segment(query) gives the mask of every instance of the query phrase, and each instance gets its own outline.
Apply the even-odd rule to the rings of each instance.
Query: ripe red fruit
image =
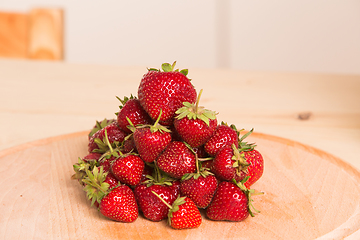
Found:
[[[132,133],[132,131],[127,127],[130,125],[127,119],[131,119],[130,120],[134,126],[136,126],[140,124],[151,124],[152,120],[145,110],[142,107],[139,100],[131,95],[131,97],[130,98],[126,97],[125,96],[123,100],[117,97],[118,99],[122,104],[122,106],[119,106],[120,110],[117,114],[117,122],[120,129],[126,133]]]
[[[217,126],[216,113],[198,106],[200,97],[203,90],[201,90],[198,97],[195,105],[188,102],[184,102],[182,107],[177,110],[176,113],[177,114],[175,118],[174,123],[175,128],[182,139],[186,142],[192,147],[198,147],[203,145],[211,137]]]
[[[131,186],[135,186],[139,184],[141,180],[143,171],[145,166],[143,161],[139,156],[131,154],[126,154],[120,156],[111,163],[111,171],[114,176],[122,183],[127,184]]]
[[[182,181],[180,186],[181,194],[182,196],[186,196],[193,200],[193,201],[198,208],[205,208],[208,206],[212,199],[217,187],[217,180],[215,176],[211,175],[203,176],[199,174],[199,176],[195,177],[194,176],[189,178]]]
[[[171,141],[171,137],[170,130],[163,126],[158,123],[160,118],[162,114],[160,113],[159,117],[153,126],[148,125],[140,125],[136,127],[133,133],[133,138],[137,151],[142,159],[146,162],[150,163],[154,161],[165,148],[169,145]]]
[[[120,145],[121,142],[123,142],[127,134],[118,127],[116,122],[115,122],[111,124],[110,124],[96,132],[90,139],[88,145],[88,150],[91,154],[91,152],[95,152],[104,153],[109,150],[109,146],[108,143],[116,147],[116,145]]]
[[[255,150],[245,151],[241,153],[243,153],[246,160],[250,165],[244,171],[245,175],[249,177],[249,179],[243,184],[248,188],[254,184],[254,183],[260,179],[263,174],[264,170],[264,161],[262,156],[259,151],[254,149]]]
[[[88,139],[90,139],[93,135],[94,134],[98,131],[102,129],[108,125],[112,124],[113,123],[117,121],[114,119],[106,119],[106,118],[101,121],[102,122],[96,121],[96,122],[92,129],[91,130],[88,135]]]
[[[224,182],[219,183],[217,190],[214,196],[212,201],[209,206],[206,210],[206,214],[209,219],[216,220],[239,221],[246,219],[249,215],[254,216],[252,210],[258,211],[252,207],[251,202],[250,193],[253,193],[253,190],[249,190],[244,187],[243,183],[237,183],[224,181]]]
[[[127,223],[134,222],[138,217],[138,208],[133,191],[126,185],[122,185],[113,189],[106,195],[102,198],[99,207],[100,212],[106,217],[116,221],[125,222],[129,222]]]
[[[232,146],[230,145],[234,144],[238,147],[238,135],[236,131],[231,127],[225,124],[220,124],[222,125],[218,125],[214,133],[210,138],[205,144],[204,149],[205,147],[205,150],[209,155],[214,156],[222,149],[227,146]]]
[[[243,172],[249,164],[244,157],[244,155],[239,153],[238,149],[236,147],[234,143],[232,146],[227,146],[220,150],[215,157],[212,163],[211,170],[219,180],[227,181],[231,181],[233,178],[237,181],[241,181],[245,176]]]
[[[200,226],[202,222],[202,218],[199,210],[191,199],[187,197],[178,197],[171,206],[170,204],[169,204],[162,199],[163,198],[153,191],[152,193],[155,195],[165,203],[170,210],[168,212],[168,221],[169,225],[175,229],[179,229],[196,228]]]
[[[176,200],[177,196],[174,192],[169,186],[161,185],[154,185],[148,186],[141,184],[135,187],[134,193],[139,207],[139,208],[143,213],[144,217],[150,220],[155,221],[160,221],[167,218],[168,213],[169,209],[165,203],[161,201],[161,200],[151,192],[155,192],[165,200],[168,204],[172,205],[175,200]]]
[[[176,110],[181,107],[183,102],[187,102],[194,103],[196,100],[196,91],[190,81],[186,76],[188,70],[177,71],[179,70],[174,70],[175,61],[173,65],[166,63],[162,64],[162,71],[155,69],[151,69],[142,77],[138,90],[138,97],[141,105],[150,116],[153,119],[157,119],[162,108],[163,112],[160,121],[161,124],[166,125],[171,125],[175,114]]]
[[[161,153],[156,161],[156,163],[159,168],[170,176],[177,179],[181,178],[185,173],[192,173],[196,171],[196,162],[195,155],[183,142],[173,141],[167,147],[162,154]]]

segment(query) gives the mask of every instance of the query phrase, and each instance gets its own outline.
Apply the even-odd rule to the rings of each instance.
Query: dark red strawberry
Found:
[[[187,74],[187,70],[174,70],[175,62],[171,65],[167,63],[162,64],[162,71],[155,69],[151,69],[142,77],[138,90],[138,96],[141,105],[150,116],[153,119],[157,119],[162,108],[163,112],[160,121],[161,124],[166,125],[171,125],[175,114],[176,110],[181,107],[183,102],[187,102],[194,103],[196,100],[196,91],[190,81],[186,76]]]
[[[245,158],[244,159],[244,154],[240,154],[234,143],[232,146],[227,146],[220,150],[215,157],[213,161],[211,170],[219,180],[227,181],[231,181],[233,178],[237,181],[241,181],[245,176],[242,171],[246,169],[249,165]]]
[[[134,222],[138,217],[138,208],[133,191],[126,185],[121,185],[111,190],[107,195],[105,195],[102,199],[100,203],[99,208],[100,212],[106,217],[113,220],[123,222],[129,222],[127,223]]]
[[[160,199],[167,205],[170,210],[168,212],[168,219],[169,225],[175,229],[181,229],[196,228],[200,226],[202,222],[202,219],[201,214],[199,210],[191,199],[187,197],[178,197],[171,206],[163,200],[161,196],[154,192],[152,193],[157,196]]]
[[[131,95],[131,97],[130,98],[126,97],[125,96],[123,100],[117,97],[118,99],[122,104],[123,105],[119,106],[120,110],[117,114],[117,122],[120,129],[126,133],[132,133],[132,131],[127,127],[130,125],[127,119],[131,119],[130,120],[134,126],[136,126],[140,124],[151,124],[152,120],[145,110],[144,110],[140,104],[139,100],[135,97]]]
[[[135,129],[133,133],[133,137],[134,141],[137,151],[142,159],[146,162],[150,163],[154,161],[165,148],[170,144],[171,140],[170,130],[163,126],[158,123],[162,114],[161,115],[161,111],[159,117],[154,125],[138,125]]]
[[[115,122],[117,120],[113,119],[106,119],[106,118],[101,121],[102,122],[96,121],[96,123],[91,130],[88,135],[89,140],[92,136],[94,134],[98,131],[102,129],[108,125],[109,125]]]
[[[211,137],[217,126],[216,112],[205,109],[202,107],[198,106],[202,90],[200,90],[199,95],[195,104],[187,102],[183,102],[183,107],[179,108],[176,112],[176,116],[174,122],[174,126],[178,133],[184,141],[188,143],[192,148],[201,146],[207,142],[210,137]]]
[[[222,123],[221,125],[218,125],[214,133],[206,143],[204,147],[206,152],[210,155],[214,156],[223,148],[227,146],[232,146],[230,145],[235,144],[237,147],[239,142],[238,139],[238,135],[236,130],[226,124]]]
[[[122,148],[122,152],[125,153],[137,153],[137,151],[136,146],[134,141],[133,136],[132,134],[129,134],[125,139],[123,142]]]
[[[143,160],[138,156],[133,154],[127,154],[123,155],[120,155],[119,157],[112,161],[111,166],[111,171],[114,176],[122,183],[132,186],[135,186],[139,184],[141,180],[145,165]]]
[[[109,146],[107,142],[108,142],[115,147],[123,142],[127,134],[124,132],[118,127],[116,122],[110,124],[96,132],[90,139],[88,145],[88,150],[91,154],[91,152],[95,152],[104,153],[109,150]]]
[[[238,221],[242,221],[246,219],[249,215],[254,216],[253,211],[259,212],[251,205],[251,194],[254,193],[254,190],[249,190],[244,186],[242,182],[237,183],[224,181],[219,184],[215,194],[209,206],[206,210],[206,216],[210,219],[215,220]]]
[[[156,196],[151,192],[153,191],[162,197],[167,203],[171,205],[175,201],[177,197],[169,186],[161,185],[154,185],[148,186],[141,184],[136,186],[134,192],[138,205],[144,216],[146,218],[153,221],[160,221],[167,218],[167,215],[169,210],[167,206]]]
[[[196,162],[195,155],[184,142],[172,141],[167,147],[160,155],[156,161],[157,166],[163,171],[173,178],[179,179],[186,173],[192,173],[196,171]]]

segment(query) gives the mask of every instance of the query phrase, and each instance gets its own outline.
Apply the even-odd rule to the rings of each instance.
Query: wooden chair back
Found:
[[[0,57],[33,59],[52,60],[63,60],[64,56],[64,45],[63,41],[64,29],[64,25],[63,21],[64,15],[62,9],[54,9],[36,8],[38,9],[33,9],[26,13],[12,12],[0,12]]]

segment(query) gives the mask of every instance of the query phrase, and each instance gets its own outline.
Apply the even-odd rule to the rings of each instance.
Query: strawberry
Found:
[[[186,173],[192,173],[196,171],[196,162],[195,155],[184,142],[172,141],[162,153],[161,153],[156,161],[157,166],[163,171],[173,178],[179,179]]]
[[[140,184],[135,187],[134,193],[139,207],[143,213],[144,217],[152,221],[160,221],[166,218],[168,213],[168,207],[158,198],[151,192],[155,192],[163,198],[167,203],[171,205],[175,201],[177,197],[169,186],[161,185],[154,185],[148,186]]]
[[[254,184],[254,183],[260,179],[263,174],[264,170],[264,160],[261,154],[258,150],[255,150],[256,145],[253,143],[248,143],[243,140],[253,132],[253,128],[251,130],[242,136],[239,140],[239,150],[241,154],[248,164],[243,166],[240,178],[241,180],[248,176],[248,180],[243,184],[248,188]],[[240,135],[240,130],[239,133]]]
[[[107,141],[108,142],[114,147],[118,145],[122,142],[123,142],[127,134],[124,132],[118,127],[116,122],[114,122],[96,132],[90,139],[88,145],[88,149],[89,153],[94,152],[105,153],[109,148]]]
[[[194,103],[196,100],[196,91],[187,76],[187,70],[174,70],[175,62],[171,65],[167,63],[162,64],[162,71],[152,68],[142,77],[138,90],[138,98],[141,105],[150,116],[153,119],[157,119],[162,108],[162,115],[160,120],[160,124],[170,126],[173,120],[176,110],[181,107],[183,102],[187,102]]]
[[[138,205],[144,216],[146,218],[153,221],[160,221],[166,218],[168,213],[168,207],[158,198],[151,192],[155,192],[163,198],[167,203],[171,205],[176,199],[180,193],[179,189],[180,185],[180,181],[173,181],[168,177],[162,175],[162,174],[155,164],[153,170],[153,175],[147,175],[145,181],[135,187],[134,192]]]
[[[175,118],[174,123],[175,128],[180,136],[185,141],[192,147],[198,147],[204,144],[211,136],[216,129],[217,125],[216,113],[198,106],[202,90],[200,90],[199,95],[195,104],[187,102],[182,103],[184,106],[178,109],[175,113],[177,114]]]
[[[141,180],[145,165],[144,166],[144,162],[139,156],[132,154],[126,154],[122,155],[121,152],[119,157],[112,161],[111,166],[111,171],[115,178],[119,180],[120,182],[131,186],[135,186],[139,184]]]
[[[150,163],[154,161],[165,148],[169,145],[171,141],[171,137],[170,130],[163,126],[158,123],[162,114],[161,115],[161,111],[157,120],[154,125],[138,125],[135,129],[133,133],[133,137],[134,141],[137,151],[142,159],[146,162]]]
[[[203,171],[198,173],[190,175],[190,173],[188,176],[185,174],[180,187],[181,195],[186,196],[193,200],[193,201],[198,208],[205,208],[209,205],[216,190],[217,186],[217,178],[206,171]]]
[[[248,190],[243,184],[243,182],[238,182],[238,184],[235,180],[232,182],[226,182],[228,181],[220,182],[219,184],[212,201],[209,206],[206,210],[206,215],[209,219],[216,220],[238,221],[242,221],[246,219],[249,215],[254,216],[253,211],[259,212],[253,207],[251,197],[255,190]]]
[[[98,168],[94,167],[93,171],[86,170],[87,176],[83,181],[85,184],[84,191],[86,191],[88,199],[91,200],[91,205],[97,204],[99,207],[100,212],[106,217],[113,220],[123,222],[131,222],[135,221],[138,217],[138,207],[135,198],[134,194],[130,188],[126,185],[121,185],[119,184],[111,189],[109,182],[106,182],[108,173],[103,171],[102,167]]]
[[[135,97],[131,95],[130,98],[126,97],[125,96],[123,100],[118,97],[117,96],[118,100],[123,104],[119,106],[120,110],[117,114],[117,121],[119,128],[127,134],[132,133],[132,131],[128,128],[129,124],[128,119],[132,122],[134,126],[136,126],[140,124],[151,124],[152,120],[145,110],[144,110],[140,104],[139,100]]]
[[[211,170],[219,180],[230,181],[234,179],[238,181],[242,180],[245,176],[242,171],[246,169],[249,164],[244,157],[244,154],[240,154],[234,143],[232,146],[227,146],[220,150],[215,157],[212,164]]]
[[[125,222],[134,222],[138,217],[138,208],[133,191],[126,185],[121,185],[111,190],[107,195],[105,195],[102,199],[100,203],[99,208],[100,212],[106,217],[116,221]]]
[[[249,177],[249,179],[243,184],[248,188],[254,184],[254,183],[260,179],[263,174],[264,170],[264,161],[262,156],[260,152],[259,151],[254,149],[254,150],[247,151],[243,151],[244,157],[249,164],[250,164],[244,171],[245,175]]]
[[[210,156],[214,156],[223,148],[227,146],[231,146],[233,144],[238,145],[238,138],[237,131],[231,126],[226,125],[228,124],[223,123],[220,125],[218,125],[214,133],[210,138],[205,144],[204,146],[205,150]]]
[[[175,229],[181,229],[196,228],[200,226],[202,222],[202,219],[201,214],[199,210],[191,199],[187,197],[178,197],[174,202],[172,205],[170,205],[162,199],[162,197],[153,191],[154,196],[155,195],[160,199],[167,205],[170,210],[168,212],[168,221],[169,225]]]
[[[108,125],[109,125],[116,121],[115,119],[109,119],[109,120],[105,118],[101,122],[97,121],[96,122],[96,123],[91,130],[88,135],[89,140],[92,136],[94,134],[98,131],[102,129]]]

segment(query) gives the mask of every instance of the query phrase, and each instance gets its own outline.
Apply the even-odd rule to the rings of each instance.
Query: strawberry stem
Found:
[[[198,113],[198,107],[201,95],[202,95],[203,89],[201,89],[198,95],[195,107],[194,112],[197,113]]]
[[[167,203],[162,197],[155,192],[154,191],[150,191],[155,195],[168,207],[170,208],[168,209],[172,209],[172,206]]]

